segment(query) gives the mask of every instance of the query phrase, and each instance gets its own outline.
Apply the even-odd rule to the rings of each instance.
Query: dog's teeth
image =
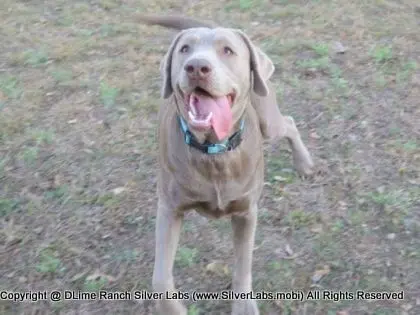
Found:
[[[213,115],[213,112],[210,112],[207,116],[205,120],[206,122],[206,123],[210,122],[211,119]]]
[[[190,102],[189,106],[190,104],[190,109],[195,117],[196,115],[197,117],[197,112],[195,107],[194,105],[194,101],[193,97],[190,98]]]
[[[189,110],[188,113],[188,115],[190,119],[193,123],[200,124],[208,124],[213,115],[213,113],[211,112],[204,118],[202,119],[195,116],[192,110]]]

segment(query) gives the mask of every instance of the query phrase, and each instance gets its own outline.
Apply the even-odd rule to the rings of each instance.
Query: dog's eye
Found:
[[[228,55],[232,55],[234,53],[232,49],[229,47],[225,46],[224,49],[224,54]]]
[[[187,45],[183,45],[180,50],[181,53],[185,53],[188,52],[190,47]]]

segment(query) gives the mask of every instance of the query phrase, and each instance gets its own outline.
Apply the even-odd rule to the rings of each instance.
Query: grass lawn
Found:
[[[317,164],[316,176],[302,181],[293,169],[289,147],[286,140],[267,146],[266,184],[261,201],[253,268],[255,291],[324,290],[350,292],[363,291],[404,292],[404,300],[319,299],[300,301],[258,301],[262,315],[420,315],[420,3],[416,0],[375,0],[369,1],[319,0],[158,1],[111,0],[71,1],[57,0],[33,1],[0,0],[0,291],[58,290],[107,291],[150,290],[154,255],[154,228],[156,205],[156,115],[160,100],[159,63],[174,36],[174,31],[139,24],[135,19],[138,12],[163,13],[176,12],[195,17],[223,22],[224,26],[241,28],[271,57],[277,67],[274,76],[281,112],[293,116]],[[187,216],[177,256],[174,277],[181,291],[220,291],[230,287],[233,256],[230,224],[227,220],[211,221],[192,213]],[[0,301],[0,314],[152,314],[152,300],[115,301],[79,300],[24,302]],[[230,314],[230,303],[226,301],[187,301],[190,315]]]

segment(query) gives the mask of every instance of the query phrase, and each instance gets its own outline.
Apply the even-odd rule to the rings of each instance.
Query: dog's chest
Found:
[[[205,157],[186,159],[183,169],[178,168],[178,172],[173,176],[177,178],[176,183],[172,188],[172,199],[175,203],[174,206],[182,211],[194,210],[207,216],[217,218],[242,213],[248,211],[251,203],[256,201],[262,186],[263,180],[263,160],[261,154],[238,150],[219,157]]]
[[[229,185],[224,184],[224,185],[209,187],[205,190],[192,192],[193,198],[187,198],[190,200],[184,202],[182,208],[186,210],[195,210],[203,215],[208,217],[217,218],[245,212],[249,209],[250,203],[250,198],[245,189],[239,190],[235,187],[229,187]]]
[[[249,198],[245,197],[237,200],[230,201],[226,206],[222,208],[216,207],[210,202],[198,202],[193,205],[193,209],[202,215],[211,218],[219,218],[247,212],[249,208],[250,203]]]
[[[249,210],[250,205],[257,195],[260,187],[255,177],[248,177],[246,181],[237,181],[203,182],[191,180],[189,184],[182,187],[182,200],[180,204],[180,209],[184,211],[191,210],[195,210],[203,215],[213,218],[217,218],[243,213]]]

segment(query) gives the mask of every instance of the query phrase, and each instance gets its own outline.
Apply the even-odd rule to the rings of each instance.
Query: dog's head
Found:
[[[180,32],[173,41],[161,65],[161,70],[163,77],[163,97],[167,98],[174,94],[178,104],[182,104],[179,109],[180,113],[188,123],[191,131],[199,141],[204,141],[211,132],[219,142],[231,135],[233,127],[249,102],[251,88],[260,96],[268,95],[267,81],[274,71],[273,64],[266,54],[253,44],[246,34],[239,30],[224,28],[194,28]]]

